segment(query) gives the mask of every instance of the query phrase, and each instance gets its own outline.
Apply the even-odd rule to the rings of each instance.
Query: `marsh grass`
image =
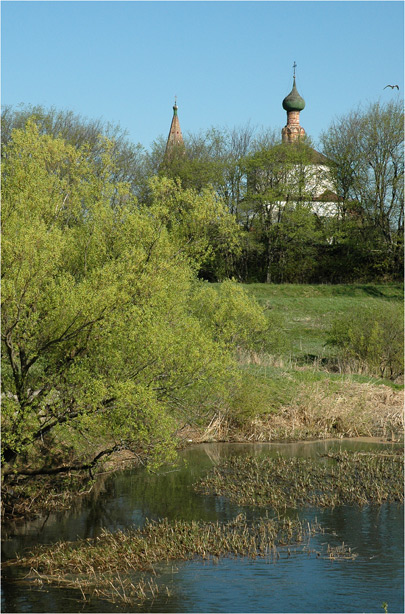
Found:
[[[239,505],[251,505],[279,510],[309,506],[332,507],[345,504],[353,505],[380,504],[386,501],[402,502],[404,494],[404,479],[403,450],[389,454],[344,452],[329,454],[322,459],[254,457],[235,457],[218,466],[214,467],[209,474],[195,485],[196,492],[225,497]]]
[[[162,589],[152,577],[143,577],[138,580],[133,580],[133,578],[127,575],[118,573],[113,574],[109,573],[101,573],[91,572],[86,575],[74,576],[64,575],[63,573],[55,574],[47,574],[39,573],[35,568],[31,568],[30,573],[25,579],[39,586],[50,585],[56,585],[60,587],[79,590],[83,601],[89,601],[93,598],[101,598],[113,603],[119,602],[127,605],[135,603],[141,604],[147,600],[153,600],[158,595],[162,593]],[[169,596],[171,591],[165,586],[165,593]]]
[[[323,533],[323,529],[316,520],[311,523],[289,518],[265,517],[253,523],[248,523],[244,514],[240,514],[228,522],[170,521],[166,519],[146,522],[143,528],[124,531],[110,532],[104,529],[98,537],[74,542],[64,542],[38,547],[25,557],[6,562],[6,565],[17,565],[31,568],[27,579],[39,584],[49,583],[79,589],[84,600],[96,596],[126,603],[141,602],[147,599],[153,599],[159,594],[170,596],[170,587],[160,585],[150,576],[135,580],[134,576],[144,571],[155,576],[158,563],[173,561],[182,561],[199,558],[216,562],[223,557],[260,557],[275,562],[279,559],[281,550],[289,546],[299,546],[302,552],[316,552],[309,549],[310,537],[318,533]]]
[[[308,381],[286,380],[290,387],[291,398],[276,412],[258,415],[238,429],[236,425],[231,430],[234,439],[244,439],[255,441],[322,439],[334,437],[356,437],[363,436],[380,437],[386,440],[402,440],[404,428],[403,393],[386,386],[358,383],[349,379],[339,380],[326,378],[316,381]]]
[[[355,377],[329,374],[323,371],[276,368],[270,365],[254,364],[244,379],[241,387],[234,395],[233,404],[227,411],[217,412],[206,427],[187,434],[195,441],[245,441],[256,442],[289,441],[366,436],[382,438],[387,441],[403,441],[404,428],[403,389],[364,378],[357,382]]]

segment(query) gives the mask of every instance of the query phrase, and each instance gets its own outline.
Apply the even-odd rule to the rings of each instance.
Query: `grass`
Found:
[[[270,507],[277,511],[287,508],[310,506],[332,507],[345,504],[351,505],[380,504],[386,501],[402,502],[404,474],[402,449],[391,453],[369,453],[341,452],[328,455],[328,459],[323,462],[319,459],[255,457],[247,456],[233,458],[213,468],[195,487],[199,493],[226,497],[238,505],[249,505]]]
[[[269,298],[286,297],[293,298],[331,298],[340,297],[363,298],[377,298],[387,300],[402,300],[404,285],[400,283],[376,284],[337,284],[335,285],[323,284],[312,285],[308,284],[273,284],[254,283],[250,284],[242,284],[247,289],[253,292],[258,300],[266,300]]]
[[[404,388],[403,384],[396,383],[386,378],[379,378],[368,375],[357,373],[337,373],[328,371],[326,366],[324,368],[322,363],[318,365],[314,364],[306,366],[300,365],[291,360],[283,362],[278,358],[277,362],[279,366],[271,364],[266,364],[266,357],[263,357],[259,364],[249,363],[249,359],[245,358],[245,362],[242,362],[241,367],[254,375],[255,377],[271,381],[276,384],[279,390],[284,388],[285,398],[291,399],[296,393],[301,384],[307,384],[309,385],[327,380],[337,382],[355,382],[360,384],[380,386],[381,385],[387,386],[394,390],[400,391]]]
[[[375,436],[390,440],[402,439],[404,430],[403,397],[403,384],[401,380],[394,381],[374,376],[366,366],[341,360],[335,347],[327,345],[328,332],[335,317],[368,308],[383,310],[385,305],[395,303],[401,308],[403,301],[403,284],[371,285],[298,285],[244,284],[245,290],[265,308],[269,323],[268,348],[252,352],[238,350],[238,360],[242,375],[242,387],[236,392],[229,410],[220,412],[203,433],[193,433],[193,440],[254,441],[294,440],[336,437]]]
[[[254,558],[261,557],[274,562],[281,558],[280,548],[294,545],[300,548],[300,552],[310,554],[308,547],[311,536],[324,531],[317,521],[311,523],[289,518],[262,518],[249,524],[244,515],[240,514],[228,522],[169,521],[165,518],[157,521],[147,520],[143,528],[113,532],[103,530],[98,537],[70,542],[64,542],[38,547],[24,558],[6,562],[5,566],[20,565],[31,568],[26,580],[42,584],[48,583],[79,589],[85,601],[92,596],[103,597],[113,602],[140,603],[163,592],[170,596],[170,587],[160,587],[153,578],[134,579],[138,572],[149,572],[156,574],[154,566],[161,562],[188,560],[198,557],[217,563],[220,558],[229,556]],[[334,556],[347,559],[347,552],[334,549]],[[324,555],[331,558],[329,549]]]
[[[332,356],[332,349],[326,345],[326,334],[336,316],[347,313],[365,305],[383,308],[385,301],[402,303],[403,299],[403,284],[306,285],[288,284],[279,285],[265,284],[243,284],[244,289],[268,310],[269,318],[280,319],[283,323],[284,340],[285,348],[284,354],[297,361],[305,361],[319,359]]]

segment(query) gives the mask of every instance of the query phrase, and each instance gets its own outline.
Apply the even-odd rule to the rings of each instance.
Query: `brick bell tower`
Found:
[[[299,94],[296,87],[296,81],[295,72],[296,64],[294,61],[293,70],[294,68],[293,79],[293,87],[290,93],[283,100],[282,105],[287,114],[287,124],[282,130],[282,143],[292,143],[297,141],[301,138],[305,136],[305,130],[300,125],[299,115],[305,106],[305,101]]]
[[[184,143],[181,130],[180,125],[179,119],[177,113],[178,108],[177,103],[177,97],[175,97],[175,102],[173,108],[173,116],[165,150],[166,156],[170,157],[171,154],[176,147],[180,146],[184,147]]]

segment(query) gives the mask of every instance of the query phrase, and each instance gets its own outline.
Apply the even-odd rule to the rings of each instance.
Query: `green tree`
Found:
[[[111,170],[113,181],[124,181],[130,183],[132,192],[140,198],[145,193],[150,170],[147,161],[147,155],[141,144],[130,142],[127,132],[118,125],[111,124],[100,119],[91,119],[83,117],[69,110],[58,110],[54,107],[46,108],[40,105],[22,105],[17,108],[7,105],[2,108],[1,123],[1,142],[3,147],[9,142],[14,129],[24,129],[29,120],[34,120],[38,128],[40,134],[63,138],[68,143],[76,148],[86,145],[94,163],[99,165],[102,172],[106,144],[108,143],[108,154],[111,158]]]
[[[247,229],[245,203],[247,188],[247,178],[245,164],[246,156],[275,142],[274,132],[268,131],[259,132],[249,124],[229,129],[211,128],[198,134],[185,134],[183,145],[171,150],[169,157],[165,157],[166,140],[162,138],[156,140],[148,159],[149,169],[156,174],[180,181],[183,188],[191,188],[199,192],[208,189],[214,190],[217,197],[221,199],[230,214],[233,215],[240,229],[238,242],[239,254],[224,249],[213,258],[209,265],[201,268],[201,274],[204,278],[215,281],[231,275],[241,280],[248,277],[251,262],[256,255],[256,251],[261,251],[261,245],[257,243]]]
[[[263,245],[264,257],[263,277],[266,282],[305,281],[313,270],[315,254],[314,247],[318,239],[317,225],[312,205],[313,199],[318,192],[324,178],[324,171],[314,158],[315,153],[307,141],[295,145],[287,144],[274,144],[270,147],[266,146],[246,158],[245,167],[248,180],[246,197],[244,202],[245,216],[245,229],[255,235],[257,241]]]
[[[403,345],[404,333],[403,309],[402,305],[392,303],[384,306],[384,309],[366,309],[356,310],[344,316],[339,316],[334,320],[328,335],[328,343],[337,347],[344,368],[351,368],[356,367],[360,370],[368,372],[378,377],[386,377],[394,380],[404,374],[404,349]]]
[[[174,432],[180,420],[189,421],[225,401],[233,382],[237,382],[235,364],[225,338],[215,337],[190,306],[195,286],[195,259],[206,257],[206,244],[200,225],[190,229],[195,214],[219,216],[218,204],[209,194],[181,193],[180,188],[167,180],[153,182],[154,201],[144,207],[131,194],[130,184],[114,179],[113,144],[103,141],[103,158],[94,160],[87,144],[78,148],[48,134],[42,134],[34,121],[29,121],[24,129],[15,129],[3,153],[2,214],[2,352],[3,364],[2,395],[3,459],[17,470],[26,472],[28,459],[31,473],[66,470],[66,453],[73,455],[73,469],[122,446],[148,449],[158,460],[172,456],[175,445]]]
[[[210,331],[213,338],[224,343],[233,353],[239,349],[250,350],[267,350],[268,330],[269,325],[267,319],[256,301],[252,298],[248,301],[245,290],[239,285],[227,280],[220,284],[214,285],[202,281],[198,284],[192,298],[193,311]]]
[[[220,189],[224,181],[225,159],[225,137],[223,132],[211,127],[205,134],[194,135],[189,133],[184,139],[184,146],[178,146],[171,153],[170,158],[163,157],[162,163],[160,167],[160,174],[172,178],[178,178],[184,188],[191,188],[200,191],[208,187],[214,187],[221,197]]]
[[[153,177],[149,184],[150,191],[149,204],[150,211],[157,215],[169,230],[171,236],[189,255],[197,272],[206,271],[208,275],[215,268],[217,278],[228,278],[232,264],[232,257],[238,255],[240,230],[234,218],[227,210],[223,202],[212,187],[207,187],[197,191],[193,188],[183,188],[179,179]]]
[[[331,168],[336,192],[339,196],[340,218],[345,235],[352,244],[358,244],[360,240],[364,246],[363,257],[360,263],[353,263],[358,268],[362,268],[374,277],[395,276],[402,275],[404,196],[403,192],[404,174],[403,147],[404,136],[403,115],[403,105],[399,99],[385,104],[378,102],[370,104],[365,110],[359,109],[337,119],[331,125],[321,136],[324,154],[332,161]],[[355,220],[356,224],[346,225],[347,216]],[[351,241],[350,228],[355,229],[356,235]]]

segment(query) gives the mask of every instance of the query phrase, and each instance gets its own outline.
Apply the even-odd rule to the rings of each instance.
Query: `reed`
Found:
[[[322,459],[254,457],[235,457],[218,466],[214,467],[208,475],[195,484],[195,490],[203,494],[224,496],[238,505],[252,505],[271,508],[277,510],[309,506],[333,507],[344,504],[352,504],[364,505],[369,503],[380,504],[386,501],[402,502],[404,494],[404,477],[403,450],[386,454],[346,452],[325,455]]]
[[[104,529],[98,537],[74,542],[64,542],[38,547],[25,557],[6,562],[5,565],[19,565],[30,569],[27,578],[39,583],[51,583],[79,589],[83,599],[99,596],[114,601],[129,603],[153,599],[158,594],[170,595],[170,587],[160,587],[154,579],[143,577],[135,583],[134,577],[138,572],[156,574],[155,567],[160,562],[187,560],[197,557],[217,563],[220,558],[229,556],[254,558],[264,557],[273,562],[280,558],[280,549],[287,546],[308,544],[312,535],[324,531],[318,522],[304,523],[297,519],[264,517],[253,523],[248,523],[244,514],[239,514],[236,518],[224,523],[217,522],[177,521],[170,522],[166,519],[146,522],[143,528],[124,531],[110,532]]]

